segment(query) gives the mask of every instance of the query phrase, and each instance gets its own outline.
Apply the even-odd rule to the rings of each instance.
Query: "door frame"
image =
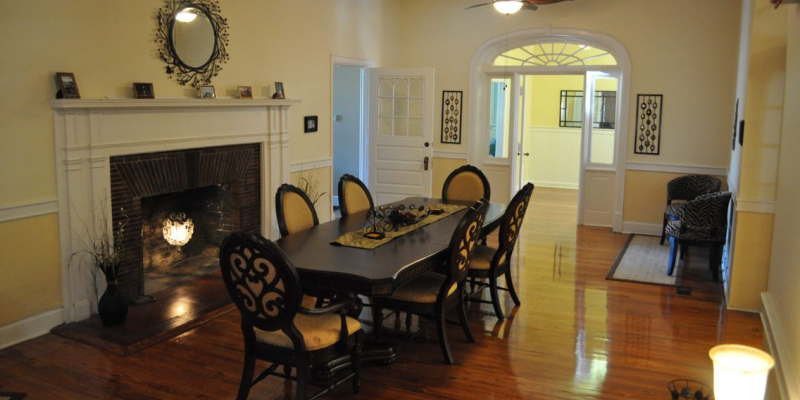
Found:
[[[330,96],[330,112],[331,130],[329,148],[330,146],[331,172],[331,191],[333,191],[334,185],[338,184],[338,177],[333,176],[334,148],[333,116],[334,102],[334,70],[336,65],[341,65],[358,67],[362,70],[361,77],[361,85],[359,105],[360,120],[359,133],[359,141],[360,145],[359,154],[359,179],[368,184],[368,165],[369,161],[368,156],[368,137],[367,132],[369,124],[368,101],[368,94],[367,69],[376,67],[376,62],[372,60],[332,55],[330,65],[330,79],[331,83]],[[331,207],[339,202],[332,196]],[[330,214],[333,215],[333,209]]]
[[[503,165],[511,171],[511,157],[504,159],[494,159],[485,155],[486,129],[488,118],[489,82],[491,78],[515,73],[545,75],[550,74],[555,75],[596,71],[619,74],[617,121],[618,129],[615,141],[615,189],[613,232],[622,232],[627,148],[629,129],[629,117],[631,74],[631,59],[626,47],[614,37],[601,33],[575,29],[554,28],[548,26],[541,28],[527,29],[497,36],[488,40],[475,51],[470,64],[470,93],[468,107],[468,163],[479,166]],[[579,43],[604,49],[614,56],[617,62],[617,66],[563,66],[541,67],[493,67],[492,63],[495,57],[507,50],[535,43],[550,41]],[[510,197],[515,193],[517,183],[512,181]]]

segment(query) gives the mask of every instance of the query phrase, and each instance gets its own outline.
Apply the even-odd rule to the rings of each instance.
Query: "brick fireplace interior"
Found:
[[[112,221],[115,233],[124,225],[123,241],[127,256],[121,265],[118,277],[120,290],[129,299],[135,300],[169,287],[185,284],[190,280],[218,270],[218,249],[225,236],[234,230],[243,229],[261,232],[261,208],[260,143],[110,157]],[[194,222],[194,233],[191,240],[181,247],[171,245],[164,239],[162,231],[164,221],[173,213],[182,213]]]

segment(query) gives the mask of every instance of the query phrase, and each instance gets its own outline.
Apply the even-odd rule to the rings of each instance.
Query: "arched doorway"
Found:
[[[560,114],[561,132],[578,129],[576,155],[579,160],[577,183],[579,193],[578,224],[609,226],[621,232],[626,151],[628,132],[628,112],[630,84],[630,58],[626,49],[619,41],[609,35],[570,29],[540,28],[514,32],[490,39],[474,53],[470,68],[469,129],[469,163],[479,166],[487,175],[493,184],[493,192],[509,198],[520,186],[524,177],[522,169],[526,152],[524,146],[526,122],[525,110],[526,92],[533,76],[578,76],[583,83],[582,90],[562,90],[561,108],[549,111]],[[606,100],[602,92],[613,92],[616,106],[611,113],[596,106]],[[575,98],[580,98],[580,109],[565,110],[565,102],[575,104]],[[569,113],[579,118],[578,126],[562,123],[570,121]],[[607,86],[612,81],[616,90],[604,90],[601,85]]]

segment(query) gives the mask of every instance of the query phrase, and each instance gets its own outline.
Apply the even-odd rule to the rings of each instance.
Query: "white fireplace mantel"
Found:
[[[120,99],[116,100],[50,100],[54,118],[55,160],[57,185],[62,272],[62,287],[65,323],[85,319],[96,306],[95,288],[87,267],[80,267],[80,251],[85,249],[85,236],[94,233],[94,215],[102,211],[109,217],[107,229],[110,233],[110,157],[124,155],[253,143],[261,144],[262,206],[262,235],[276,239],[278,232],[272,195],[280,185],[289,181],[289,108],[300,100],[246,99]]]

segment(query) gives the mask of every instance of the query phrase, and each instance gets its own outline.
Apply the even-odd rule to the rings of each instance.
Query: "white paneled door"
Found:
[[[434,70],[430,68],[370,68],[369,74],[369,188],[376,205],[404,199],[410,196],[431,197],[433,119],[434,105],[433,97],[434,77]]]

